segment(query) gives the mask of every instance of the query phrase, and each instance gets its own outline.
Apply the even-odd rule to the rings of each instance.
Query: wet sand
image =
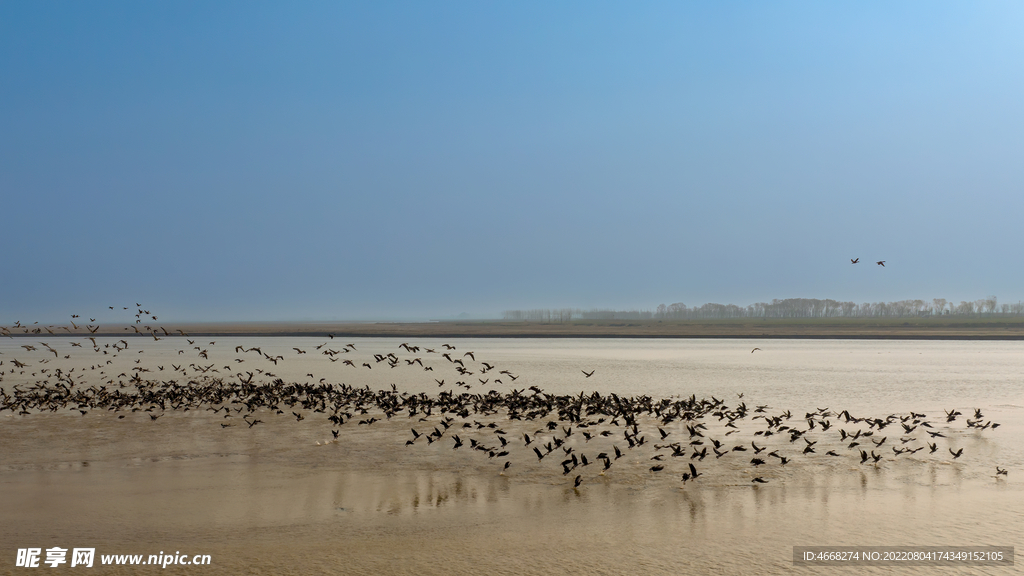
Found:
[[[648,473],[642,461],[604,477],[591,476],[577,491],[560,474],[522,458],[503,476],[495,463],[443,445],[432,450],[401,445],[409,423],[400,421],[350,428],[344,442],[316,445],[330,437],[323,425],[262,414],[266,423],[253,429],[219,427],[220,418],[202,414],[170,413],[154,423],[145,415],[119,420],[113,415],[42,414],[28,418],[5,417],[4,460],[0,476],[4,501],[0,537],[5,552],[27,546],[96,547],[98,554],[156,554],[162,551],[212,555],[212,565],[188,570],[212,574],[542,574],[819,573],[821,569],[793,567],[790,554],[794,545],[1019,545],[1024,524],[1024,487],[1017,475],[998,481],[971,463],[888,463],[880,468],[843,464],[793,464],[764,486],[752,486],[743,473],[723,473],[681,486],[677,478]],[[139,573],[156,567],[93,567],[96,574]],[[1007,574],[1008,568],[944,569],[944,573]],[[891,573],[892,569],[858,567],[829,573]],[[927,574],[932,568],[905,568],[900,573]],[[18,573],[9,558],[0,573]]]

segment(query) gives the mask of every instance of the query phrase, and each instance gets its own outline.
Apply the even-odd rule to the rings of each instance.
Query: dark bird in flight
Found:
[[[695,466],[691,463],[690,462],[689,467],[691,474],[691,479],[695,479],[699,476],[703,474],[704,473],[698,473],[696,470]]]
[[[583,372],[586,378],[588,378],[592,376],[594,374],[595,370],[593,370],[589,373],[588,373],[585,371],[581,370],[581,372]]]
[[[855,259],[851,259],[851,263],[854,264],[858,263],[859,261],[859,257]]]
[[[756,477],[751,480],[751,481],[757,483],[767,483],[768,481],[763,479],[762,477]]]
[[[753,352],[761,350],[761,349],[756,347],[752,349],[751,353],[753,353]]]
[[[876,264],[881,266],[884,267],[885,267],[885,261],[877,261]]]
[[[955,452],[950,448],[949,451],[952,455],[954,459],[955,459],[959,458],[962,454],[963,450],[963,448]]]
[[[580,475],[579,475],[575,477],[574,484],[574,488],[578,488],[580,485],[582,481],[582,479]]]

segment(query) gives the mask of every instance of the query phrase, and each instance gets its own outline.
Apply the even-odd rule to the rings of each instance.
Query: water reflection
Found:
[[[588,470],[579,489],[572,488],[572,477],[527,453],[510,455],[511,467],[501,476],[502,462],[446,445],[405,447],[411,424],[402,419],[346,428],[343,442],[317,445],[331,435],[324,422],[260,415],[266,422],[255,428],[219,426],[225,419],[201,413],[169,413],[155,422],[139,414],[48,414],[0,419],[0,478],[6,501],[0,513],[0,547],[8,550],[29,543],[60,545],[99,539],[116,548],[196,544],[219,557],[212,573],[238,574],[254,566],[267,573],[345,572],[360,573],[720,573],[731,574],[800,572],[788,562],[793,545],[1012,545],[1022,540],[1024,455],[1017,447],[1024,438],[1024,399],[1018,383],[1022,343],[771,342],[770,354],[749,356],[749,342],[472,341],[478,356],[515,365],[521,387],[536,384],[554,392],[579,392],[578,362],[599,371],[585,383],[590,388],[636,394],[734,397],[740,391],[751,405],[766,403],[778,410],[848,409],[858,415],[881,415],[911,409],[941,416],[943,408],[980,409],[1004,425],[996,430],[947,433],[949,447],[965,449],[962,458],[925,451],[893,460],[891,449],[904,435],[891,434],[882,463],[864,465],[836,435],[818,440],[816,457],[755,469],[746,458],[692,460],[705,475],[684,485],[679,476],[690,459],[668,459],[664,473],[650,473],[649,453],[630,451],[602,477]],[[788,438],[754,436],[752,426],[729,437],[729,444],[794,450]],[[574,433],[567,445],[590,456],[624,444],[622,438],[585,440]],[[366,376],[413,391],[423,383],[395,378],[399,370]],[[537,422],[503,423],[510,439],[536,432]],[[288,349],[291,342],[253,341],[245,344]],[[1012,470],[1006,478],[994,477],[996,464]],[[292,367],[300,377],[319,365]],[[489,432],[466,431],[465,438],[485,438]],[[359,349],[383,349],[387,342],[375,341]],[[684,436],[683,426],[666,427],[667,432]],[[174,356],[153,346],[146,354]],[[754,475],[762,475],[769,483],[752,485]]]

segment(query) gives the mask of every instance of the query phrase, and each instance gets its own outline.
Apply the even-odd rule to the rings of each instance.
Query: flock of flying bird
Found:
[[[168,410],[205,410],[219,417],[222,428],[241,425],[253,428],[270,415],[289,415],[299,421],[315,413],[331,424],[332,442],[339,442],[344,425],[370,426],[381,420],[407,419],[411,435],[405,445],[470,451],[508,471],[519,454],[571,477],[575,489],[583,483],[586,469],[605,477],[620,459],[635,468],[640,462],[649,474],[663,474],[676,467],[683,484],[704,478],[719,460],[738,461],[749,471],[751,484],[768,483],[774,469],[815,457],[846,459],[853,465],[876,465],[885,460],[948,454],[954,462],[963,455],[948,439],[1000,427],[977,409],[969,417],[952,408],[937,420],[916,412],[862,418],[844,410],[818,409],[800,416],[764,405],[747,406],[740,393],[734,406],[719,398],[661,398],[594,393],[573,395],[550,394],[535,386],[514,389],[517,375],[446,343],[434,349],[402,343],[398,349],[369,355],[351,343],[342,345],[329,333],[322,344],[308,348],[293,347],[294,355],[265,352],[260,346],[235,346],[232,364],[219,365],[209,359],[216,342],[200,343],[181,330],[170,331],[154,323],[159,318],[137,304],[133,322],[123,329],[131,338],[98,337],[94,317],[83,328],[73,315],[69,326],[14,325],[0,328],[0,335],[25,340],[42,334],[81,337],[67,341],[68,347],[93,351],[85,366],[68,367],[61,360],[72,359],[47,342],[20,345],[30,357],[27,361],[0,358],[0,410],[22,415],[65,410],[113,412],[120,418],[141,411],[155,421]],[[396,385],[380,390],[331,382],[307,372],[310,382],[286,382],[270,370],[305,354],[319,354],[350,369],[399,368],[430,372],[440,391],[435,394],[399,392]],[[172,377],[156,378],[167,366],[143,362],[144,350],[132,344],[132,338],[173,339],[182,362],[170,362]],[[127,357],[134,360],[126,370],[112,374]],[[19,382],[4,386],[4,375]],[[246,361],[263,367],[240,368]],[[997,466],[996,478],[1009,472]],[[586,380],[596,372],[581,370]]]

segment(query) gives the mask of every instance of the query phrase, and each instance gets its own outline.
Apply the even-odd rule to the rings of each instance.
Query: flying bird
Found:
[[[877,261],[876,264],[881,266],[884,267],[885,267],[885,261]]]
[[[851,263],[854,264],[858,263],[859,261],[859,257],[855,259],[851,259]]]

